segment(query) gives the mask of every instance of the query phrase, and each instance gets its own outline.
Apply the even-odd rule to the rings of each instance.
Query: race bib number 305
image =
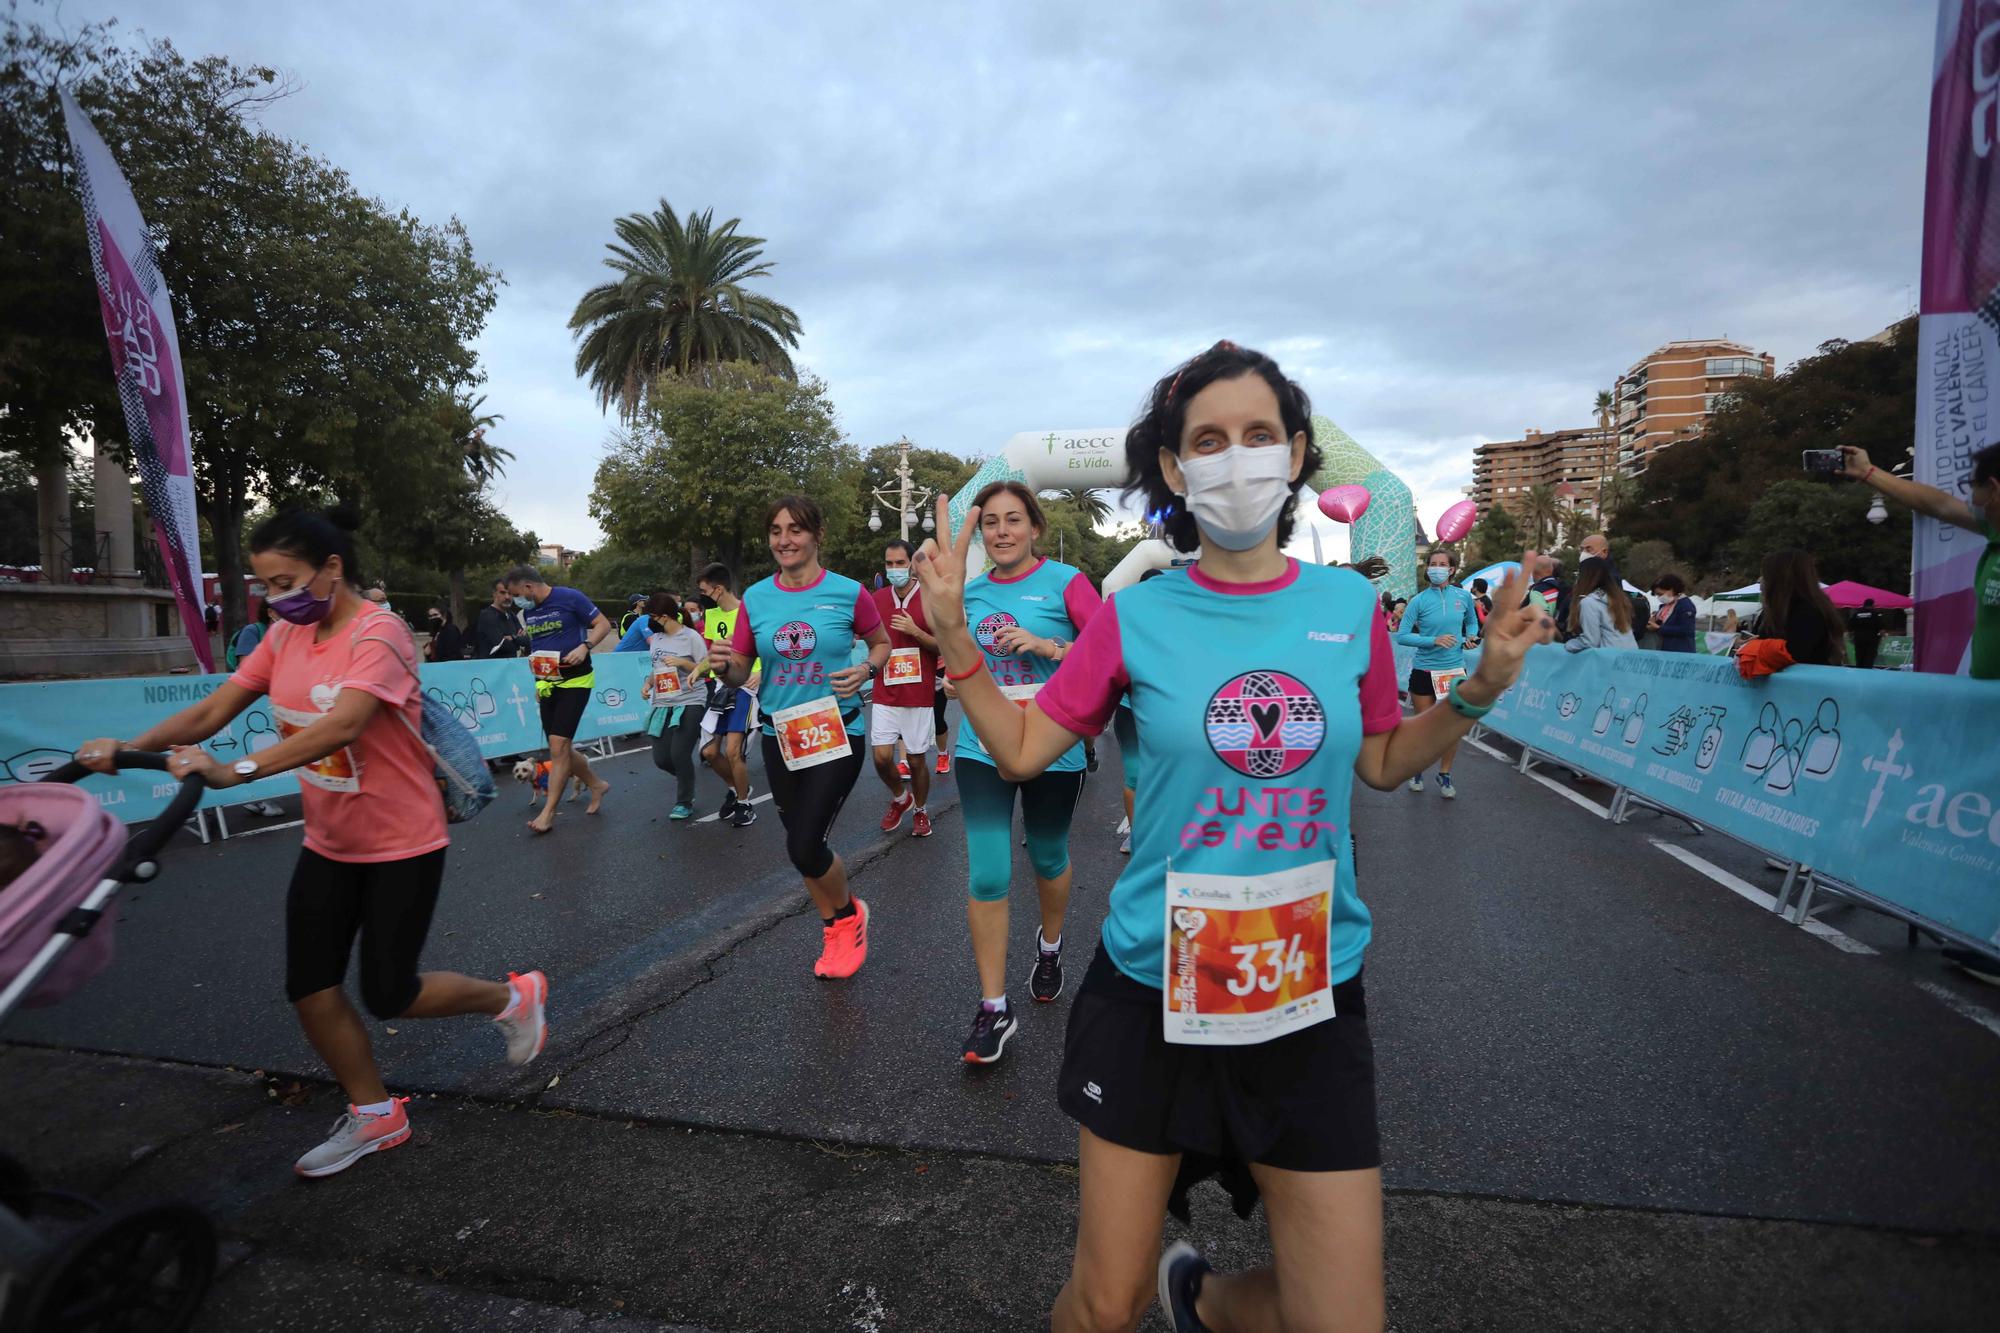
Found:
[[[788,770],[797,771],[846,757],[852,752],[850,741],[837,701],[828,696],[772,713],[770,717],[783,760]]]
[[[1225,876],[1167,871],[1164,1012],[1165,1039],[1178,1044],[1241,1045],[1261,1043],[1335,1016],[1326,950],[1337,863],[1329,860],[1261,876]]]

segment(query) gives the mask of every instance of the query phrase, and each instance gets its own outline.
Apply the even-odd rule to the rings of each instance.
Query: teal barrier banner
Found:
[[[651,706],[642,696],[642,688],[650,672],[651,654],[644,652],[594,654],[595,681],[589,704],[574,739],[579,742],[632,734],[642,730]]]
[[[67,761],[80,741],[97,736],[133,737],[212,692],[228,678],[225,674],[0,684],[0,783],[38,780]],[[495,760],[545,747],[533,680],[524,658],[421,665],[420,673],[426,696],[445,705],[476,739],[484,756]],[[581,741],[641,732],[649,709],[640,692],[651,658],[643,653],[595,655],[596,686],[577,738]],[[106,808],[128,823],[149,820],[165,809],[177,785],[158,774],[136,773],[90,779],[88,787]],[[231,763],[278,742],[267,703],[259,698],[206,746],[220,760]],[[204,796],[203,809],[295,794],[298,782],[288,773]]]
[[[524,658],[427,664],[419,668],[427,697],[445,705],[478,742],[483,757],[497,759],[535,749],[544,744],[532,675]]]
[[[1523,676],[1484,719],[1491,731],[1786,859],[1801,862],[1969,937],[2000,943],[2000,746],[1992,742],[2000,716],[2000,684],[1940,675],[1802,666],[1751,683],[1740,678],[1733,659],[1643,651],[1582,651],[1543,646],[1530,650]]]
[[[36,781],[67,762],[81,741],[99,736],[132,737],[215,691],[229,677],[223,674],[26,683],[0,686],[0,782]],[[178,785],[162,773],[142,772],[90,778],[87,785],[103,806],[128,823],[149,820],[166,807]],[[205,746],[220,760],[228,764],[255,754],[280,740],[266,701],[258,699]],[[203,809],[295,794],[298,780],[288,773],[203,796]]]

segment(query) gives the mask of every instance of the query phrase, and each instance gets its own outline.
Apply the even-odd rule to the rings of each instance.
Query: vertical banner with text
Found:
[[[129,441],[140,472],[149,515],[184,626],[204,671],[215,670],[204,620],[195,496],[185,392],[176,327],[168,292],[139,207],[117,163],[81,108],[65,89],[61,102],[78,172],[86,232]]]
[[[1993,197],[1995,144],[2000,142],[2000,0],[1940,0],[1930,111],[1923,235],[1914,477],[1954,495],[1964,495],[1973,453],[2000,436],[1991,398],[1995,371],[2000,368],[2000,202]],[[1983,541],[1977,534],[1919,515],[1913,532],[1915,667],[1922,672],[1965,673],[1974,614],[1971,584]]]

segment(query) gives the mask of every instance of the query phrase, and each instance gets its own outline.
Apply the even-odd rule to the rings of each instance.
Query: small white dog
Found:
[[[516,762],[512,770],[514,780],[527,786],[530,791],[530,807],[546,799],[552,766],[549,760],[538,761],[523,759]],[[568,779],[566,802],[572,802],[585,792],[585,785],[580,777],[573,775]]]

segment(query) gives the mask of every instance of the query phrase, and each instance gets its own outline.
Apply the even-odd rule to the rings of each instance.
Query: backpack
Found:
[[[1633,592],[1628,595],[1631,606],[1632,623],[1631,631],[1635,639],[1643,636],[1649,632],[1648,626],[1652,613],[1652,607],[1650,601],[1642,592]]]
[[[421,675],[414,661],[405,660],[417,682],[422,718],[421,729],[411,724],[399,707],[394,713],[434,760],[434,777],[441,792],[447,824],[457,824],[471,819],[496,798],[497,789],[477,744],[449,708],[439,701],[423,693]],[[401,655],[393,641],[370,635],[355,641],[380,641]]]

